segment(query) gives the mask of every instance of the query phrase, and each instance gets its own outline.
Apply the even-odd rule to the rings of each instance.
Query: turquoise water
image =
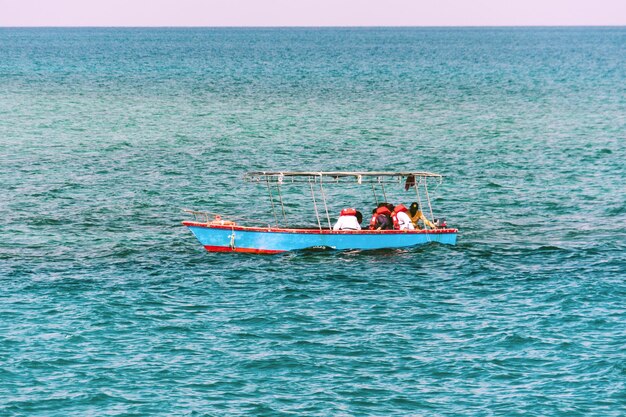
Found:
[[[0,415],[292,415],[339,416],[438,415],[623,416],[626,408],[626,64],[626,28],[443,29],[0,29]],[[376,252],[300,253],[272,256],[207,254],[181,223],[186,207],[271,221],[271,209],[264,188],[240,182],[244,171],[260,169],[323,170],[425,169],[447,175],[434,194],[434,211],[460,230],[458,245]],[[330,189],[331,214],[348,205],[372,207],[368,188]],[[312,221],[308,193],[297,187],[284,190],[293,221]],[[410,203],[413,196],[398,187],[387,189],[391,201]]]

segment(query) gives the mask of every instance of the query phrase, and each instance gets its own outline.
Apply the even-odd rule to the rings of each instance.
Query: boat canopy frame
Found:
[[[248,172],[244,175],[244,180],[250,182],[274,182],[283,183],[287,182],[292,183],[318,181],[326,178],[332,182],[350,182],[355,179],[358,184],[369,183],[393,183],[400,182],[404,179],[410,176],[425,178],[443,179],[443,175],[430,172],[422,171],[399,172],[385,171],[362,172],[356,171],[321,171],[317,172],[313,171],[308,172],[282,171],[254,171]]]
[[[394,183],[401,184],[404,180],[406,190],[411,187],[415,189],[418,202],[421,208],[420,185],[424,190],[431,219],[434,223],[434,218],[428,185],[428,180],[435,181],[437,189],[443,180],[443,175],[424,171],[375,171],[371,172],[351,171],[305,171],[301,172],[295,171],[252,171],[244,174],[244,181],[260,183],[266,183],[276,226],[280,224],[274,201],[273,188],[276,188],[285,226],[287,220],[284,205],[282,200],[281,185],[286,184],[305,183],[309,184],[319,230],[322,231],[322,222],[319,213],[314,185],[319,185],[319,190],[321,195],[329,230],[333,230],[330,218],[323,184],[344,183],[370,184],[373,192],[377,206],[379,201],[376,191],[376,185],[380,185],[384,200],[387,201],[384,183]]]

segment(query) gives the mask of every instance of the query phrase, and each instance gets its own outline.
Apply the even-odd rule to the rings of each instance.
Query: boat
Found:
[[[434,219],[428,185],[440,185],[444,176],[435,173],[419,171],[399,172],[294,172],[257,171],[246,173],[243,178],[246,182],[266,185],[269,193],[269,201],[273,215],[274,224],[258,226],[239,224],[237,218],[226,218],[216,213],[191,210],[183,210],[194,216],[194,220],[182,221],[208,252],[232,252],[262,254],[273,254],[299,250],[331,249],[336,250],[369,250],[413,247],[433,242],[451,245],[456,244],[458,230],[447,226],[445,219]],[[370,185],[374,196],[372,203],[380,204],[379,197],[387,201],[385,185],[393,184],[403,186],[406,191],[413,188],[421,208],[422,194],[427,204],[430,220],[436,228],[411,230],[333,230],[328,208],[325,187],[334,186],[345,186],[349,184],[362,185]],[[297,227],[289,226],[281,189],[287,186],[307,186],[311,193],[312,206],[317,222],[316,226]],[[325,212],[320,213],[322,206]]]

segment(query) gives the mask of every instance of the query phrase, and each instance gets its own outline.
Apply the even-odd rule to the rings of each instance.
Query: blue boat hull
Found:
[[[312,229],[296,229],[262,228],[235,226],[221,226],[192,222],[182,222],[190,229],[206,250],[213,252],[277,253],[288,251],[307,249],[328,248],[339,250],[353,249],[364,250],[411,247],[432,242],[454,245],[456,241],[457,229],[420,230],[412,231],[373,231],[369,230],[355,231],[336,231]]]

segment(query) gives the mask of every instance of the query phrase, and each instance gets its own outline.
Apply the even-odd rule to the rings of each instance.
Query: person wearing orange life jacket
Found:
[[[361,227],[358,221],[356,216],[358,212],[353,208],[348,208],[341,211],[340,216],[338,220],[333,227],[333,230],[361,230]]]
[[[417,202],[413,202],[410,206],[409,212],[409,216],[413,225],[414,225],[416,229],[420,229],[418,223],[421,219],[425,226],[427,226],[432,229],[436,229],[435,225],[425,217],[421,210],[419,210],[419,206]]]
[[[391,220],[391,211],[385,206],[381,206],[376,209],[371,220],[370,225],[370,230],[389,230],[393,229],[393,224]]]
[[[414,226],[407,212],[407,208],[403,204],[398,204],[394,209],[392,213],[393,225],[395,230],[414,230]]]

